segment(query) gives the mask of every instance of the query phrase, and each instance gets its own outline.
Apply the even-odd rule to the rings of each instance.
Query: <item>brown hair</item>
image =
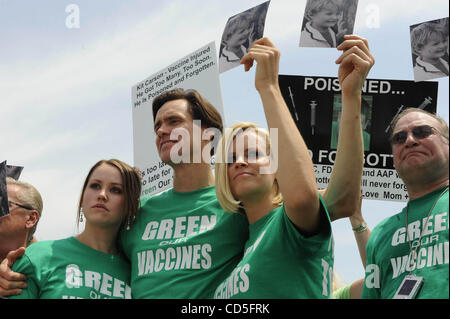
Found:
[[[127,218],[124,218],[124,221],[121,226],[121,229],[124,228],[125,224],[129,222],[131,226],[136,216],[139,206],[139,199],[141,192],[141,184],[140,177],[135,169],[126,163],[116,159],[111,159],[109,160],[101,160],[94,165],[90,170],[85,180],[82,190],[78,206],[77,221],[79,224],[80,220],[80,211],[84,195],[85,190],[92,174],[96,168],[103,164],[107,164],[117,168],[120,172],[123,182],[123,187],[125,198],[125,205],[124,209],[127,214]]]
[[[182,99],[188,101],[189,107],[189,112],[193,119],[194,120],[201,120],[201,124],[207,127],[213,127],[219,129],[222,133],[223,125],[221,115],[211,103],[201,96],[199,92],[193,89],[185,90],[181,88],[177,88],[162,93],[154,99],[152,104],[153,114],[153,120],[155,120],[157,112],[165,103],[173,100]]]

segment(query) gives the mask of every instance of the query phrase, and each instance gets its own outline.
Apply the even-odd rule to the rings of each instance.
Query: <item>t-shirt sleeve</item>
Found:
[[[39,290],[38,277],[37,272],[35,267],[32,263],[29,257],[28,258],[27,253],[15,262],[12,268],[13,271],[23,274],[27,276],[27,288],[23,289],[21,294],[19,295],[9,297],[9,299],[34,299],[39,298]]]
[[[320,222],[318,230],[312,236],[304,236],[286,214],[284,204],[283,209],[284,223],[287,230],[291,242],[296,242],[297,249],[305,253],[316,255],[317,253],[322,254],[326,254],[331,248],[333,243],[331,226],[331,222],[324,202],[319,193],[320,204],[319,213]]]

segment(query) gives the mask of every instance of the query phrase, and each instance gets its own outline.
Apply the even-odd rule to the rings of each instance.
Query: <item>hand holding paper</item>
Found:
[[[374,64],[375,60],[369,50],[369,46],[367,40],[355,35],[346,35],[344,37],[345,41],[336,48],[343,51],[342,55],[336,60],[335,64],[340,64],[338,75],[338,77],[343,94],[350,93],[361,93],[362,88],[367,75]]]
[[[255,86],[258,91],[265,88],[278,87],[278,78],[279,64],[280,52],[268,38],[262,38],[257,40],[256,40],[250,48],[248,52],[242,59],[240,63],[245,65],[244,66],[245,71],[248,71],[253,65],[253,61],[257,62],[255,77]]]

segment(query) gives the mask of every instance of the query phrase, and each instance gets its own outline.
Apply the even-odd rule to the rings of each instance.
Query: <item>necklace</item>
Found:
[[[411,242],[408,237],[409,237],[408,226],[408,212],[409,202],[406,207],[405,217],[406,231],[406,240],[408,241],[410,252],[411,257],[410,262],[409,262],[411,266],[411,263],[415,261],[416,253],[417,249],[421,246],[421,239],[424,233],[424,226],[420,234],[419,241],[418,239],[418,244],[413,251]],[[437,202],[442,196],[449,188],[449,186],[447,186],[434,202],[428,213],[428,215],[424,224],[425,225],[427,225],[431,213]],[[412,270],[409,273],[411,274]]]

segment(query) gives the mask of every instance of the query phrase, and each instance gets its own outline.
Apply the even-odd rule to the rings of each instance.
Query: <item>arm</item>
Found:
[[[40,296],[40,282],[41,274],[37,273],[39,268],[32,264],[30,257],[26,254],[21,257],[17,259],[12,267],[13,271],[26,275],[26,287],[22,289],[20,294],[10,296],[9,299],[38,299]]]
[[[366,40],[354,35],[346,35],[343,43],[337,47],[338,50],[343,50],[343,54],[339,57],[336,63],[340,65],[338,75],[339,80],[342,91],[342,112],[339,130],[338,144],[335,163],[333,169],[327,189],[321,193],[326,204],[332,221],[341,218],[349,216],[358,209],[359,198],[361,193],[361,182],[364,158],[362,130],[361,123],[361,93],[364,82],[369,71],[374,64],[374,60],[368,48],[368,44]]]
[[[365,222],[362,215],[361,209],[362,199],[362,194],[360,197],[360,202],[359,209],[357,209],[353,215],[349,217],[357,244],[359,252],[364,269],[365,269],[367,261],[366,248],[371,232],[368,226],[362,227]]]
[[[315,232],[319,225],[319,201],[315,176],[312,162],[305,143],[291,116],[287,106],[282,96],[278,83],[279,51],[268,38],[263,38],[254,42],[249,51],[241,61],[247,72],[251,67],[254,61],[258,62],[255,74],[255,86],[260,94],[269,128],[278,128],[278,145],[272,145],[272,149],[278,149],[278,166],[276,177],[285,202],[285,210],[290,220],[301,230],[307,232]]]
[[[22,274],[14,272],[11,269],[12,266],[17,259],[25,253],[25,249],[26,248],[22,247],[18,249],[10,252],[0,265],[0,296],[4,297],[16,295],[20,294],[23,291],[20,289],[25,289],[27,286],[26,281],[26,277]]]
[[[352,283],[350,287],[350,299],[361,299],[362,292],[364,285],[364,278],[362,278]]]

